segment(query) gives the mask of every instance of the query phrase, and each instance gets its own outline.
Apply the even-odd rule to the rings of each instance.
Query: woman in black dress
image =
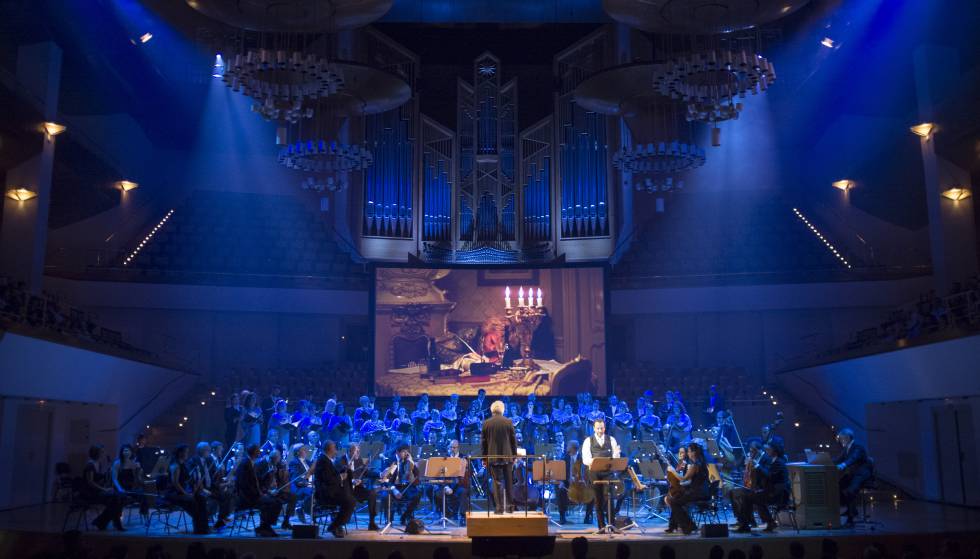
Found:
[[[145,494],[143,479],[143,471],[141,465],[136,459],[132,445],[124,444],[120,449],[118,457],[113,463],[111,469],[111,479],[115,489],[124,502],[131,500],[139,503],[141,516],[146,517],[149,512],[149,499]]]
[[[89,458],[83,470],[82,477],[81,496],[84,500],[95,503],[103,504],[105,508],[93,523],[99,530],[105,530],[110,521],[119,532],[124,530],[121,521],[122,501],[119,495],[113,490],[109,476],[104,464],[104,448],[100,445],[94,445],[89,450]]]
[[[695,442],[690,442],[688,446],[686,471],[682,474],[671,467],[667,470],[676,472],[682,483],[682,490],[679,495],[666,497],[666,501],[670,507],[671,511],[670,525],[667,529],[666,533],[673,533],[678,527],[686,535],[692,533],[696,527],[688,513],[686,507],[690,503],[704,500],[708,497],[709,486],[707,466],[701,445]]]
[[[183,509],[191,516],[195,534],[209,534],[207,504],[206,497],[202,494],[203,480],[192,476],[190,467],[188,463],[189,449],[188,445],[179,445],[174,452],[174,457],[169,469],[169,482],[167,486],[166,499]]]

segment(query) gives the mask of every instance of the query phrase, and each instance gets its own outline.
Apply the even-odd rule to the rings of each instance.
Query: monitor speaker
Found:
[[[727,524],[703,524],[701,527],[701,537],[720,538],[727,538],[729,535],[729,529]]]

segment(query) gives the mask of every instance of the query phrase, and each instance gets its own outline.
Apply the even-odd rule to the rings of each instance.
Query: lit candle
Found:
[[[541,288],[539,287],[537,290],[537,307],[542,307],[542,305],[543,297]]]
[[[518,296],[518,307],[523,307],[524,305],[524,290],[522,285],[519,289]]]
[[[511,306],[511,295],[509,286],[506,286],[505,291],[505,308],[510,310]]]

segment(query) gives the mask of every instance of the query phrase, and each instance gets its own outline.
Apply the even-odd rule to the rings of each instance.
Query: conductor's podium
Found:
[[[466,512],[466,519],[467,537],[475,538],[494,537],[516,537],[549,536],[549,524],[548,517],[540,511],[532,511],[526,512],[521,511],[498,515],[493,513],[489,515],[485,512]]]

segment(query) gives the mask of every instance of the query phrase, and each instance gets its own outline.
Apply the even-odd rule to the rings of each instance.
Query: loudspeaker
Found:
[[[727,538],[729,535],[729,528],[727,524],[703,524],[700,531],[702,537],[721,538]]]
[[[318,526],[314,524],[292,524],[292,539],[317,539],[318,535]]]

